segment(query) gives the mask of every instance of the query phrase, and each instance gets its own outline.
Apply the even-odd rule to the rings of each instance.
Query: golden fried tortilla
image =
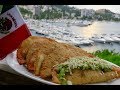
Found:
[[[21,44],[18,48],[17,53],[17,57],[19,64],[24,64],[26,62],[25,58],[26,60],[26,55],[30,46],[31,46],[33,42],[35,42],[40,38],[38,37],[31,36],[26,39],[28,40],[24,40],[22,44],[21,42]]]
[[[19,63],[21,64],[25,64],[28,69],[28,70],[33,71],[34,74],[43,77],[41,78],[51,77],[52,73],[51,70],[54,65],[61,63],[65,61],[70,58],[80,56],[94,57],[94,56],[88,53],[80,48],[67,44],[63,43],[60,43],[52,39],[42,37],[34,36],[30,36],[30,37],[23,41],[21,45],[19,47],[17,51],[17,58]]]
[[[77,59],[74,63],[73,61],[71,62],[66,62],[66,61],[63,63],[59,64],[59,66],[57,65],[53,67],[52,74],[52,80],[54,83],[66,85],[72,85],[70,84],[74,85],[89,84],[104,82],[105,82],[118,78],[120,78],[120,67],[118,67],[113,64],[113,65],[107,62],[100,63],[103,61],[101,59],[101,62],[97,61],[98,57],[95,62],[94,64],[94,61],[87,63],[84,59],[85,62],[77,62]],[[82,58],[81,60],[83,60]]]

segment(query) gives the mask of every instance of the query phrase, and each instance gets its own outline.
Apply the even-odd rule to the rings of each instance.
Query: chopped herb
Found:
[[[75,58],[71,58],[69,59],[65,62],[58,65],[57,66],[58,70],[59,74],[58,72],[58,77],[61,82],[62,85],[67,85],[67,80],[65,79],[65,75],[68,71],[71,75],[73,69],[77,68],[75,69],[86,70],[103,70],[101,71],[105,72],[113,70],[110,68],[114,65],[112,65],[106,61],[101,59],[97,57],[93,58],[85,57],[77,57]]]

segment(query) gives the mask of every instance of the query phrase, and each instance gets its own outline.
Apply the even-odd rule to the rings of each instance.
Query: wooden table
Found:
[[[4,59],[0,61],[0,85],[46,85],[48,84],[43,84],[43,83],[33,80],[18,73],[11,68],[7,63],[5,59]]]
[[[41,83],[26,77],[22,75],[18,75],[11,73],[1,70],[0,71],[0,85],[47,85],[42,83]]]

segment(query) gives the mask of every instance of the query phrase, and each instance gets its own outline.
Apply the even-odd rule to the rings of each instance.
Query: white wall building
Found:
[[[87,17],[92,16],[96,13],[95,12],[93,9],[81,9],[81,17],[85,16],[89,16]]]
[[[34,15],[38,15],[40,12],[40,5],[20,5],[18,6],[28,10],[29,12],[30,10],[33,14]]]
[[[71,17],[75,17],[75,13],[71,13]]]
[[[114,14],[115,19],[116,18],[120,18],[120,14]]]
[[[41,9],[43,12],[47,10],[49,8],[45,5],[42,5],[42,9]]]
[[[39,15],[40,13],[40,6],[38,5],[34,5],[34,7],[35,11],[33,15]]]

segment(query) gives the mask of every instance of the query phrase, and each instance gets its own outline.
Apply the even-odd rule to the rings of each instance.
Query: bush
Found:
[[[120,66],[120,53],[116,53],[115,50],[110,51],[107,49],[101,51],[99,50],[93,53],[92,54],[106,60],[111,62],[119,66]]]
[[[3,5],[0,5],[0,13],[2,9],[2,7]]]

